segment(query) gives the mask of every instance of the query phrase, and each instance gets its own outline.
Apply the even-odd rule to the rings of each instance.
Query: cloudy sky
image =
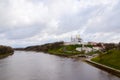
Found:
[[[14,47],[25,47],[31,45],[35,45],[47,43],[51,42],[62,41],[62,40],[66,41],[70,41],[70,37],[78,34],[82,37],[84,41],[108,42],[119,42],[120,40],[120,0],[0,0],[0,44],[2,45],[6,45]]]

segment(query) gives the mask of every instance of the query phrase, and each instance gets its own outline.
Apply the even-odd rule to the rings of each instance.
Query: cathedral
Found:
[[[80,36],[81,35],[77,35],[75,36],[71,36],[71,42],[73,43],[77,43],[75,44],[79,43],[78,44],[82,42],[82,40]]]

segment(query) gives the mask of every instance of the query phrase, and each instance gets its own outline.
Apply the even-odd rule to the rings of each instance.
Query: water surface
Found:
[[[43,53],[31,52],[19,51],[15,51],[14,55],[8,57],[0,60],[0,80],[120,80],[120,78],[117,77],[111,74],[96,68],[86,63],[81,61],[82,60],[77,60],[66,58],[64,58],[56,56]]]

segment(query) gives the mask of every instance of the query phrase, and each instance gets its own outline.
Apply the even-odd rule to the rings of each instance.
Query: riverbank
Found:
[[[84,52],[80,52],[75,49],[80,46],[78,45],[62,45],[61,47],[54,49],[50,49],[49,48],[48,53],[56,55],[61,56],[69,57],[81,54],[84,54]]]
[[[6,53],[8,54],[4,54],[0,55],[0,59],[2,59],[7,57],[13,55],[13,53]]]
[[[91,59],[86,59],[85,61],[91,64],[96,67],[106,71],[119,77],[120,77],[120,57],[119,59],[120,55],[120,50],[118,49],[112,49],[108,51],[104,53],[103,53],[96,57]]]
[[[61,56],[66,57],[70,57],[75,55],[84,54],[84,52],[80,51],[82,52],[77,51],[76,49],[77,47],[81,47],[81,45],[64,45],[64,42],[56,42],[54,43],[50,43],[42,45],[31,46],[24,48],[17,48],[14,50],[18,50],[31,51],[42,52],[49,53],[49,54]]]
[[[120,77],[120,70],[112,68],[108,66],[95,62],[87,59],[86,61],[85,59],[86,62],[96,67],[106,71],[119,77]]]
[[[12,48],[8,46],[6,46],[0,45],[0,59],[7,57],[13,54],[14,52],[13,48]]]
[[[110,50],[105,53],[103,53],[103,54],[92,59],[91,60],[98,63],[108,66],[113,68],[118,69],[120,70],[120,50],[118,49],[114,49]]]

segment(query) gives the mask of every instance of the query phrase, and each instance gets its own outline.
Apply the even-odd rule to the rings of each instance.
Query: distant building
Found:
[[[71,36],[71,41],[69,42],[65,42],[64,45],[69,45],[82,44],[88,44],[84,42],[83,43],[82,37],[81,39],[80,35],[74,35],[76,36]]]
[[[71,36],[71,42],[75,44],[80,44],[82,41],[82,37],[81,39],[80,35],[75,35],[77,36]]]
[[[95,46],[99,43],[93,42],[88,42],[89,45],[91,45]]]
[[[72,45],[81,44],[83,46],[81,47],[77,47],[76,50],[79,51],[85,51],[85,53],[93,51],[96,51],[101,50],[105,48],[104,45],[105,44],[94,42],[83,42],[82,37],[81,39],[80,35],[75,35],[77,36],[71,36],[71,42],[65,42],[64,45]],[[88,47],[85,45],[91,45],[93,47]]]

